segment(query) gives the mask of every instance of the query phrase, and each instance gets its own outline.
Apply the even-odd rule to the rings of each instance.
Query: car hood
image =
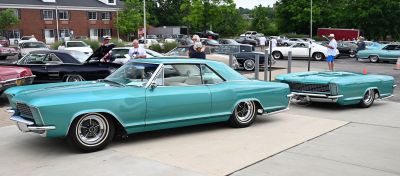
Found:
[[[322,84],[327,84],[339,81],[351,77],[353,77],[364,76],[356,73],[344,72],[331,72],[325,71],[327,72],[301,72],[288,74],[278,75],[276,79],[282,82],[292,82],[303,83]]]
[[[26,88],[17,91],[12,89],[5,92],[8,94],[14,92],[13,102],[23,102],[36,107],[41,106],[55,105],[60,104],[81,103],[93,101],[99,101],[107,99],[112,99],[119,98],[125,94],[123,93],[121,94],[115,93],[119,90],[123,90],[132,92],[139,89],[144,90],[144,88],[136,87],[122,87],[102,82],[90,81],[84,81],[86,82],[70,83],[60,83],[46,84],[39,86],[34,85],[30,86],[22,86]]]
[[[5,66],[1,66],[0,69],[0,81],[2,81],[6,80],[20,77],[31,76],[32,74],[30,70],[26,68],[20,67]]]

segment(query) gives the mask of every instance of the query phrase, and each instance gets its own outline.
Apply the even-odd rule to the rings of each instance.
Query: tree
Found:
[[[16,15],[15,17],[14,11],[11,9],[8,9],[0,11],[0,32],[4,32],[7,28],[20,23],[20,21]]]
[[[123,11],[119,12],[118,19],[115,24],[117,28],[122,35],[126,35],[135,32],[140,28],[138,27],[143,27],[143,4],[141,0],[125,0],[124,2],[124,6]],[[154,4],[153,0],[148,2],[146,0],[146,20],[147,20],[149,24],[156,23],[157,23],[157,19],[151,16],[150,15],[149,11],[153,10]]]

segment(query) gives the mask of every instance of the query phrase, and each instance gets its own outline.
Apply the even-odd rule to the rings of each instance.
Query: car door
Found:
[[[308,45],[305,43],[297,43],[292,46],[291,45],[292,56],[295,57],[308,57],[308,53],[309,53],[308,49]]]
[[[36,76],[34,80],[35,83],[45,83],[49,82],[48,73],[47,67],[43,61],[47,56],[47,54],[43,53],[32,53],[27,55],[17,62],[17,65],[20,66],[26,67],[31,69],[32,73]]]
[[[166,64],[158,74],[155,82],[158,86],[154,88],[149,87],[146,91],[146,100],[147,106],[146,125],[145,130],[151,130],[175,127],[180,126],[196,124],[203,119],[209,116],[211,107],[211,96],[209,88],[205,85],[202,84],[202,78],[200,72],[200,64]]]
[[[395,45],[395,46],[392,51],[391,49],[388,53],[387,59],[392,61],[396,61],[400,56],[400,45]]]

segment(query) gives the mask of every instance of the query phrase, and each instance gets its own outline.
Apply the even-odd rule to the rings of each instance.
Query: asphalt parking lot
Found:
[[[0,175],[112,175],[116,173],[120,175],[244,175],[248,176],[259,175],[368,175],[400,175],[400,142],[398,138],[400,134],[399,106],[400,100],[400,91],[396,88],[395,97],[382,101],[376,101],[372,107],[363,109],[353,106],[344,107],[333,104],[292,104],[289,111],[271,116],[260,116],[252,127],[241,129],[232,129],[221,123],[143,133],[130,136],[127,140],[115,141],[105,150],[96,153],[80,154],[68,147],[63,139],[46,139],[34,134],[23,134],[6,119],[10,116],[4,112],[7,102],[3,96],[0,100],[0,154]],[[365,67],[369,73],[385,74],[394,76],[398,86],[400,78],[400,70],[394,70],[394,64],[384,63],[375,64],[343,58],[336,60],[335,70],[343,71],[362,72]],[[295,71],[307,71],[307,62],[303,60],[295,60],[292,65]],[[284,69],[275,69],[273,74],[284,73],[287,65],[287,60],[279,60],[275,66]],[[312,61],[311,66],[312,70],[325,70],[327,66],[326,62],[320,62]]]

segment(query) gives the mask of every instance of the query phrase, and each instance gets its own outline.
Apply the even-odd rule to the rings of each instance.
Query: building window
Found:
[[[113,0],[108,0],[109,5],[110,4],[114,4],[116,2]]]
[[[58,13],[58,18],[61,20],[68,20],[69,19],[69,15],[68,11],[64,10],[59,10]]]
[[[98,35],[98,29],[90,29],[90,37],[97,37]]]
[[[101,20],[110,20],[110,12],[101,12]]]
[[[15,16],[19,19],[21,19],[20,13],[19,9],[12,9],[14,13]]]
[[[107,36],[111,36],[111,29],[102,29],[102,36],[100,37]]]
[[[21,38],[21,34],[20,30],[11,30],[7,31],[7,38],[12,39],[20,39]]]
[[[54,33],[54,29],[46,29],[44,30],[45,38],[54,38],[55,37]]]
[[[97,20],[97,12],[88,12],[88,19],[91,20]]]
[[[59,32],[59,37],[62,39],[66,37],[70,37],[70,30],[68,29],[60,29]]]
[[[43,10],[43,19],[46,20],[53,20],[53,10]]]

